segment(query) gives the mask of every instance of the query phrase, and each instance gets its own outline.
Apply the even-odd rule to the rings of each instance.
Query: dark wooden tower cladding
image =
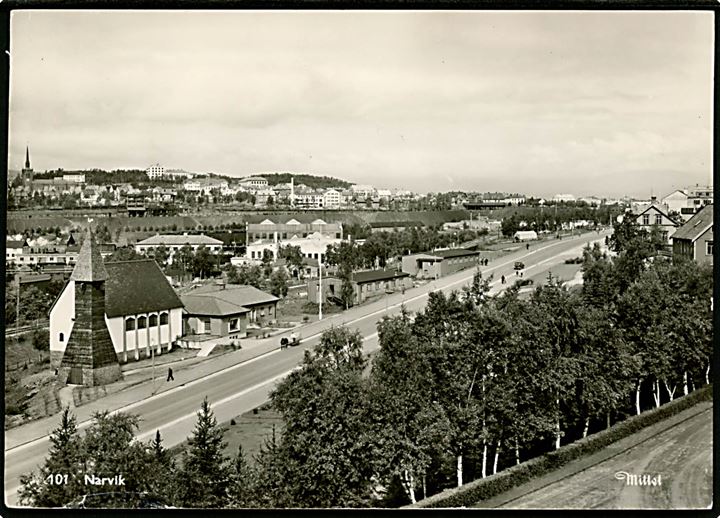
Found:
[[[108,276],[92,233],[89,228],[79,253],[76,265],[70,278],[75,287],[75,319],[59,369],[59,380],[64,383],[91,386],[108,384],[122,378],[120,366],[105,320],[105,283]]]

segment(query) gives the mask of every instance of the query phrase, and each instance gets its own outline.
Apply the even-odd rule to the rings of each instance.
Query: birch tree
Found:
[[[372,491],[372,438],[369,427],[367,384],[362,375],[366,362],[362,354],[362,342],[359,332],[337,327],[323,333],[319,346],[306,353],[301,367],[283,380],[271,394],[272,405],[283,415],[284,424],[279,447],[281,461],[278,465],[292,505],[300,507],[354,507],[367,505]]]
[[[416,503],[418,487],[426,488],[427,471],[434,452],[441,447],[445,438],[437,425],[439,415],[437,406],[432,400],[431,370],[426,351],[412,331],[408,314],[403,307],[400,316],[384,319],[378,326],[380,350],[374,357],[370,379],[371,383],[370,394],[371,414],[373,421],[373,436],[376,444],[375,463],[380,479],[388,486],[393,478],[397,478],[411,503]]]

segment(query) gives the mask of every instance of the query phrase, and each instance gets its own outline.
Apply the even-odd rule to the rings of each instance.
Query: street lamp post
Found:
[[[17,288],[16,311],[16,332],[20,333],[19,332],[19,326],[20,320],[19,316],[20,312],[20,272],[16,273]]]
[[[152,369],[152,387],[153,387],[152,392],[153,396],[155,393],[155,372],[154,351],[154,347],[151,346]]]
[[[322,320],[322,303],[323,299],[322,282],[322,251],[319,254],[319,289],[319,317],[318,315],[319,320]]]

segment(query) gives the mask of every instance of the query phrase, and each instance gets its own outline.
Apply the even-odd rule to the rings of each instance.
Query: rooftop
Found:
[[[183,307],[183,304],[155,261],[151,259],[111,262],[105,264],[108,275],[106,286],[106,314],[109,318],[122,315],[138,314]]]
[[[183,307],[181,301],[154,260],[150,259],[109,262],[104,264],[107,272],[107,279],[105,285],[105,313],[108,318],[166,310]],[[59,300],[59,294],[53,305]]]
[[[695,241],[713,225],[713,205],[711,204],[705,206],[695,214],[684,224],[676,230],[672,237],[673,240],[686,240]]]
[[[410,276],[407,273],[395,270],[370,270],[368,271],[354,272],[352,275],[352,280],[357,283],[362,283],[379,281],[406,277]]]
[[[471,255],[478,255],[479,252],[466,249],[462,248],[457,248],[453,249],[438,250],[427,253],[430,255],[443,258],[443,259],[452,258]]]
[[[187,312],[194,315],[217,316],[223,316],[241,313],[246,313],[251,311],[249,309],[237,303],[206,295],[184,295],[181,298]]]
[[[405,227],[409,227],[413,226],[418,227],[424,227],[425,225],[421,221],[412,220],[408,221],[398,221],[376,222],[372,222],[368,224],[372,228],[384,228]]]
[[[138,245],[151,246],[168,245],[221,245],[224,243],[217,239],[212,238],[203,234],[199,235],[159,235],[159,234],[135,243]]]
[[[94,236],[88,225],[85,239],[78,253],[76,265],[70,277],[71,280],[85,282],[89,282],[104,281],[108,279],[108,273],[105,268],[99,248],[95,242]]]
[[[320,224],[341,226],[341,223],[337,222],[328,223],[318,218],[316,214],[300,213],[296,213],[294,214],[275,214],[268,216],[261,215],[255,216],[249,216],[247,220],[249,225],[266,224],[293,224],[297,225]]]
[[[251,306],[278,302],[279,298],[253,287],[246,285],[228,284],[223,286],[210,284],[196,288],[182,296],[182,300],[190,305],[187,309],[192,313],[192,308],[201,312],[197,314],[225,315],[242,312]],[[216,311],[213,313],[205,313],[201,311]]]

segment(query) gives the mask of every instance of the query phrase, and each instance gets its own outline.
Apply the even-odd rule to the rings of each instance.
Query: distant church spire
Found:
[[[29,151],[29,146],[26,146],[26,155],[25,166],[22,170],[23,179],[32,180],[34,175],[30,164]]]

